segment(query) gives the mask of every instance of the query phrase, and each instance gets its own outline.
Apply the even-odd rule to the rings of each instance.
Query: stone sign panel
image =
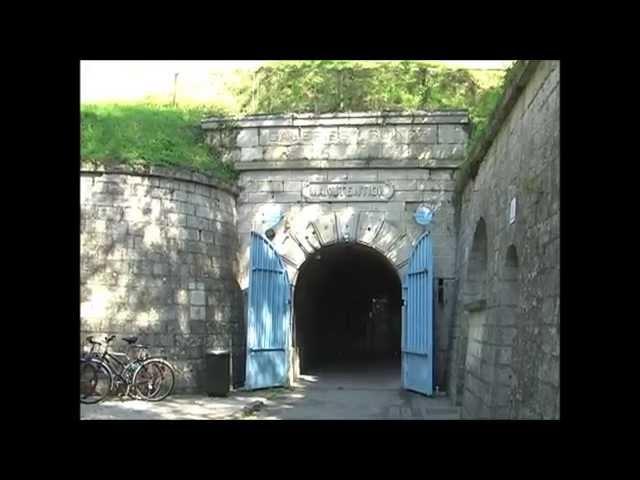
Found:
[[[388,201],[392,196],[394,192],[393,187],[387,183],[379,182],[308,182],[303,185],[302,191],[302,195],[306,200],[319,202],[330,201],[346,201],[350,202],[357,201],[371,202],[376,201]]]

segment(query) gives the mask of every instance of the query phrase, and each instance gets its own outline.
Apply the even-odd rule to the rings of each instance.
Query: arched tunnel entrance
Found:
[[[309,257],[300,268],[294,294],[294,346],[298,351],[301,374],[313,374],[327,372],[339,373],[385,371],[388,377],[390,371],[399,382],[400,374],[401,326],[401,284],[396,270],[384,255],[369,247],[354,243],[342,243],[322,248]]]

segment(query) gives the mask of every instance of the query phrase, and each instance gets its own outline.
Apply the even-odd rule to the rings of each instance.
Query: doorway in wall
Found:
[[[322,248],[309,257],[300,268],[294,294],[294,346],[299,362],[299,367],[301,375],[322,375],[348,378],[350,382],[361,382],[400,387],[402,315],[401,283],[396,270],[386,257],[372,248],[357,243],[340,243]]]

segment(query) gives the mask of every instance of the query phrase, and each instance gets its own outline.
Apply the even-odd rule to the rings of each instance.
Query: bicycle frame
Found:
[[[124,362],[117,356],[109,352],[109,341],[107,341],[104,348],[104,351],[100,354],[94,352],[94,345],[88,355],[89,358],[95,358],[102,362],[108,370],[114,381],[112,386],[113,390],[117,389],[122,384],[126,385],[125,395],[129,393],[129,390],[132,384],[131,381],[138,365],[145,361],[141,358],[137,358],[131,361],[125,352],[117,352],[126,357],[130,361]],[[130,371],[130,375],[126,374]]]

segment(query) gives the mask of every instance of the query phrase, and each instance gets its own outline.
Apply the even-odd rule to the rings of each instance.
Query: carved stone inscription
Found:
[[[388,201],[393,194],[393,187],[387,183],[377,182],[312,182],[304,184],[302,191],[302,196],[307,200],[320,202],[329,201],[364,201],[368,202],[377,201]]]

